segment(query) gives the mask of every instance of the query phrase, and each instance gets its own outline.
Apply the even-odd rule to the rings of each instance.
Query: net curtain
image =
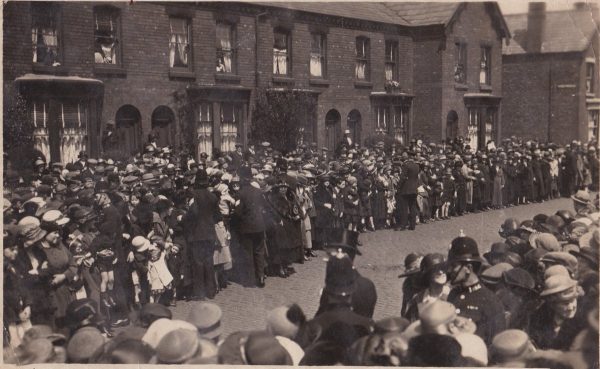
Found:
[[[231,27],[227,24],[218,24],[216,29],[217,43],[217,47],[219,50],[219,58],[217,68],[217,72],[228,73],[232,73],[232,37]]]
[[[171,67],[187,67],[188,63],[188,40],[187,21],[184,19],[170,19],[170,29],[169,58]]]
[[[204,152],[210,157],[212,153],[212,121],[210,104],[201,104],[199,110],[198,120],[197,135],[197,140],[198,144],[197,149],[197,157],[200,158],[200,154]]]
[[[287,35],[284,33],[277,33],[276,31],[275,36],[273,54],[274,59],[273,64],[273,73],[283,75],[287,74],[287,58],[288,54]]]
[[[55,52],[57,48],[58,44],[58,38],[56,30],[52,28],[35,27],[35,25],[32,29],[33,60],[34,63],[45,63],[48,56]],[[50,64],[55,60],[49,60]]]
[[[235,151],[235,145],[237,138],[237,131],[238,127],[239,113],[235,105],[221,104],[221,151],[228,152]]]

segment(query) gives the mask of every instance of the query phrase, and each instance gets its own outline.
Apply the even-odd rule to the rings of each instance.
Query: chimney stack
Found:
[[[530,2],[529,5],[527,23],[527,51],[530,52],[537,53],[541,52],[543,38],[545,30],[546,12],[546,2]]]

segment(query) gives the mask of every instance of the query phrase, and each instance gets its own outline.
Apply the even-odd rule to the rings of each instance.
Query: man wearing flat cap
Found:
[[[480,257],[476,240],[462,235],[453,240],[448,255],[448,275],[450,283],[454,286],[448,297],[448,301],[456,306],[459,315],[471,319],[477,326],[476,334],[484,340],[486,344],[490,344],[494,336],[505,328],[505,319],[501,301],[497,298],[495,294],[480,282],[478,275],[483,259]]]

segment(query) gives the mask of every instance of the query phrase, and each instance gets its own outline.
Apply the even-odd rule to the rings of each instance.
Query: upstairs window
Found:
[[[324,78],[326,75],[326,36],[322,34],[314,33],[311,36],[311,42],[310,65],[310,73],[311,77],[315,77]]]
[[[480,74],[480,81],[479,81],[481,85],[491,85],[491,47],[481,47]]]
[[[273,74],[285,76],[290,74],[290,57],[291,53],[290,52],[291,38],[289,32],[277,28],[274,32],[273,59]]]
[[[355,78],[358,80],[362,80],[364,81],[369,80],[369,39],[364,37],[357,37],[356,40],[356,47],[355,54],[356,58],[355,71]]]
[[[588,62],[587,64],[586,62],[586,93],[592,94],[594,91],[594,73],[595,67],[594,63],[592,63]]]
[[[120,49],[119,42],[120,18],[118,9],[106,7],[100,7],[95,9],[94,20],[94,33],[95,43],[94,58],[96,64],[120,65]]]
[[[170,17],[169,59],[170,67],[173,68],[182,68],[189,69],[190,65],[190,23],[188,18]]]
[[[398,42],[391,40],[385,40],[385,75],[386,81],[397,81],[398,79],[397,62],[398,64]]]
[[[465,84],[467,83],[467,77],[466,79],[467,71],[467,45],[464,43],[456,43],[456,58],[454,70],[454,79],[456,83]]]
[[[234,30],[233,26],[227,23],[218,22],[216,29],[216,47],[217,59],[216,72],[221,73],[235,73],[235,64],[236,66],[234,43]]]
[[[58,27],[59,19],[58,4],[46,3],[39,3],[33,2],[31,11],[32,17],[32,35],[33,63],[49,66],[60,66],[60,61],[59,32]]]

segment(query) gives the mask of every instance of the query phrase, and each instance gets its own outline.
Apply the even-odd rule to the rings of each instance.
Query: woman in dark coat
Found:
[[[278,275],[282,277],[286,277],[294,271],[291,265],[294,262],[303,262],[300,208],[297,201],[294,191],[286,185],[276,185],[266,195],[267,201],[271,206],[268,216],[270,218],[272,227],[268,232],[267,243],[269,254],[270,263],[273,271]]]
[[[320,247],[328,241],[327,235],[334,226],[335,217],[334,210],[334,203],[335,201],[330,183],[330,178],[327,176],[322,176],[319,183],[316,188],[314,198],[314,202],[316,214],[315,223],[315,235],[316,247]]]

